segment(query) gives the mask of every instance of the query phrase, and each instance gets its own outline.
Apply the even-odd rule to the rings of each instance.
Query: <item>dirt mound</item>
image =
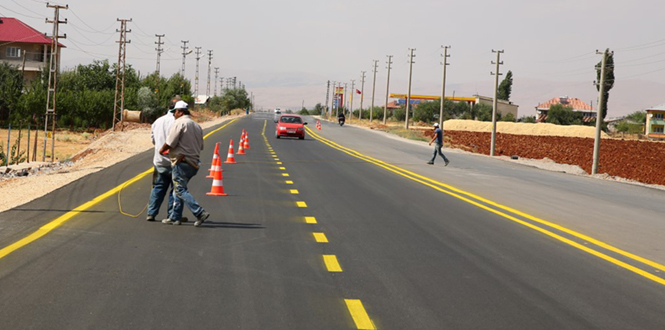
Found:
[[[629,140],[607,139],[600,144],[599,173],[605,173],[610,176],[633,180],[649,184],[665,185],[665,164],[662,160],[662,156],[665,152],[665,143]],[[495,151],[496,155],[515,156],[533,159],[544,159],[548,158],[557,163],[562,164],[576,165],[582,168],[586,173],[591,173],[594,139],[588,138],[552,136],[532,136],[512,134],[497,134]],[[445,134],[446,138],[445,142],[453,147],[476,153],[489,155],[490,149],[491,132],[471,132],[447,130]]]
[[[497,122],[497,132],[501,133],[521,135],[544,136],[578,137],[583,138],[595,138],[595,127],[587,126],[572,125],[568,126],[556,125],[548,123],[524,123],[502,122]],[[444,122],[444,130],[449,131],[492,132],[492,122],[483,122],[471,120],[463,120],[455,119]],[[601,138],[610,138],[606,133],[601,132]]]

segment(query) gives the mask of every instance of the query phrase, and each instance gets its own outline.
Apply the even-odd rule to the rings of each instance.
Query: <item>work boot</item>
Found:
[[[197,217],[197,221],[194,224],[195,227],[197,227],[201,225],[204,221],[208,219],[210,215],[208,212],[204,211]]]

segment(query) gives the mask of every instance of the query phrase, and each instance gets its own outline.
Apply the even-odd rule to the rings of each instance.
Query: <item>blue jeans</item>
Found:
[[[444,162],[448,163],[448,160],[441,150],[443,145],[436,142],[435,141],[435,146],[432,159],[429,161],[433,163],[436,158],[437,154],[441,156],[444,160]]]
[[[160,208],[169,188],[172,187],[172,171],[170,167],[154,166],[154,174],[153,187],[151,191],[148,208],[148,215],[151,216],[156,217],[159,212]],[[169,195],[168,201],[167,214],[170,217],[173,207],[173,190]]]
[[[175,165],[172,169],[172,178],[174,187],[173,191],[174,201],[172,214],[169,218],[173,220],[181,220],[185,203],[192,213],[198,218],[204,210],[198,203],[188,190],[187,187],[189,180],[197,174],[199,170],[184,162],[182,162]]]

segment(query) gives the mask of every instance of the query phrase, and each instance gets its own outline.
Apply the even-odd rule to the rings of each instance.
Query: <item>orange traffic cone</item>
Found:
[[[249,150],[250,148],[248,140],[248,132],[246,132],[245,135],[244,144],[244,148],[245,150]]]
[[[234,155],[233,142],[231,138],[230,142],[229,149],[227,156],[227,160],[223,163],[227,163],[232,164],[236,163]]]
[[[207,193],[206,194],[206,195],[213,196],[228,196],[224,192],[222,171],[214,171],[214,178],[212,183],[211,192]]]
[[[237,154],[240,155],[245,155],[244,148],[243,143],[244,145],[245,133],[243,129],[243,134],[242,132],[241,136],[240,140]]]
[[[219,141],[216,145],[215,152],[213,156],[212,167],[211,165],[210,174],[205,178],[213,178],[214,180],[214,171],[218,171],[222,172],[223,170],[221,167],[221,160],[219,154]]]
[[[321,130],[321,124],[319,120],[317,120],[317,122],[316,126],[318,130]]]

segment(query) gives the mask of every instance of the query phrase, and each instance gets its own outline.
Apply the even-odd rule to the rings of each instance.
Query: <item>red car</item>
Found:
[[[305,132],[304,125],[307,125],[307,123],[303,121],[302,117],[298,115],[289,114],[285,114],[280,116],[276,126],[275,135],[276,138],[279,138],[283,136],[292,137],[297,137],[301,140],[305,138]]]

